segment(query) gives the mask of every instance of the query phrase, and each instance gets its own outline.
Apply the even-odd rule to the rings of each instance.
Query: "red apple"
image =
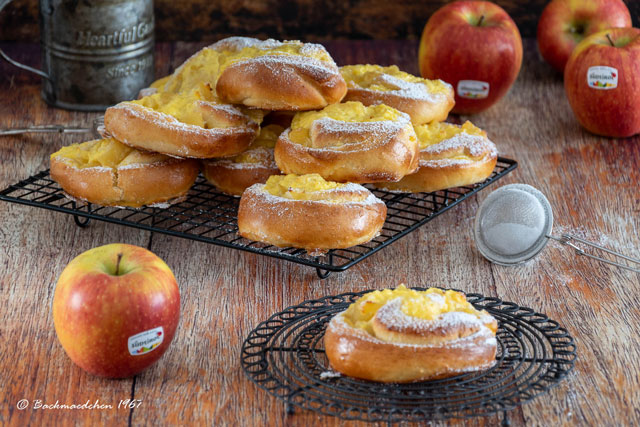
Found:
[[[564,76],[566,93],[570,104],[579,122],[588,130],[596,134],[612,137],[626,137],[640,133],[640,28],[614,28],[597,33],[586,38],[573,51],[566,66]]]
[[[179,319],[180,295],[174,275],[166,264],[157,256],[144,248],[125,244],[110,244],[86,251],[72,260],[63,271],[57,283],[53,303],[53,316],[56,333],[62,346],[72,361],[89,373],[110,378],[122,378],[134,375],[157,361],[167,349],[173,338]]]
[[[590,35],[609,28],[620,27],[630,27],[632,23],[629,11],[622,0],[553,0],[545,7],[538,23],[537,32],[537,39],[539,51],[546,61],[559,71],[563,71],[570,55],[577,44]]]
[[[455,92],[455,113],[475,113],[487,109],[505,95],[517,77],[522,63],[522,41],[516,25],[504,10],[494,3],[483,1],[456,1],[441,8],[432,15],[424,28],[419,49],[419,64],[422,77],[429,79],[441,79],[453,85]]]

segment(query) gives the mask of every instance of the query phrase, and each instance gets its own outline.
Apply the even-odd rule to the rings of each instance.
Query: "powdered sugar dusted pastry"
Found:
[[[225,193],[233,195],[241,195],[247,187],[257,183],[265,183],[270,176],[279,175],[280,171],[275,163],[273,151],[276,141],[284,128],[275,124],[262,127],[258,136],[247,150],[242,153],[231,158],[209,160],[203,161],[203,174],[209,182]]]
[[[334,61],[322,45],[295,41],[260,40],[241,37],[233,37],[214,44],[209,48],[222,52],[224,59],[216,85],[217,94],[227,102],[271,110],[306,110],[319,109],[342,100],[346,92],[346,85]]]
[[[387,67],[366,64],[368,65],[348,65],[340,68],[341,73],[347,84],[348,91],[344,101],[358,101],[366,105],[385,104],[409,114],[414,124],[421,124],[445,120],[455,104],[453,86],[441,80],[429,80],[418,77],[399,70],[395,65]]]
[[[358,102],[348,102],[329,106],[320,111],[298,113],[294,118],[290,128],[284,131],[276,144],[275,153],[276,163],[283,172],[298,174],[317,173],[326,179],[341,182],[368,183],[386,181],[396,181],[417,169],[419,152],[417,139],[408,115],[385,105],[366,106]]]
[[[488,139],[485,132],[467,121],[462,126],[446,123],[434,123],[414,127],[419,140],[420,148],[420,156],[419,169],[413,174],[408,175],[398,182],[377,184],[381,188],[392,191],[411,192],[431,192],[449,188],[469,185],[483,181],[491,175],[497,162],[497,150],[495,144]]]
[[[154,153],[141,152],[125,145],[111,138],[70,145],[63,148],[51,155],[51,177],[58,182],[65,192],[74,198],[105,206],[124,206],[137,207],[170,201],[184,196],[197,178],[199,167],[197,161],[186,159],[177,159]]]
[[[357,184],[342,184],[325,180],[317,174],[301,175],[271,176],[265,184],[256,184],[248,188],[241,197],[238,215],[239,234],[246,238],[282,247],[293,247],[302,248],[312,253],[337,248],[345,248],[367,242],[379,234],[386,217],[386,205],[368,190]]]
[[[234,106],[219,103],[211,87],[205,83],[183,92],[176,93],[169,91],[158,92],[134,101],[123,102],[107,109],[104,120],[106,129],[111,136],[132,147],[179,157],[204,158],[222,157],[236,154],[245,150],[256,136],[263,113],[259,111],[250,112],[244,111]]]
[[[324,340],[326,354],[333,369],[346,375],[362,379],[383,382],[410,382],[442,378],[490,368],[495,364],[497,321],[484,310],[479,311],[466,301],[465,295],[456,291],[431,288],[425,291],[414,291],[401,285],[397,288],[371,292],[364,295],[345,310],[332,318],[325,333]]]

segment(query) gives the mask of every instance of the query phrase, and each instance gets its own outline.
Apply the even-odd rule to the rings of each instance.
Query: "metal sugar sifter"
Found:
[[[474,234],[477,247],[484,257],[497,264],[510,266],[523,263],[535,257],[546,245],[550,238],[574,249],[576,254],[585,256],[635,272],[640,272],[640,269],[626,264],[609,260],[584,251],[576,243],[600,250],[633,263],[640,264],[640,260],[629,257],[572,235],[564,234],[558,237],[551,234],[553,223],[553,215],[551,205],[543,193],[528,184],[510,184],[493,191],[482,203],[476,216]]]

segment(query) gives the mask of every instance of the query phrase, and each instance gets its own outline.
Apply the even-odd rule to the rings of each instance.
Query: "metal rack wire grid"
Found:
[[[344,271],[414,230],[506,175],[517,167],[516,161],[500,157],[493,174],[483,183],[431,193],[394,193],[371,188],[374,194],[387,204],[387,218],[380,235],[367,243],[349,248],[332,250],[320,257],[309,254],[304,249],[292,248],[282,248],[246,239],[237,234],[237,213],[239,198],[220,193],[200,175],[185,200],[165,208],[154,207],[132,208],[107,207],[89,204],[81,204],[69,199],[60,187],[50,176],[48,170],[43,171],[7,188],[0,192],[0,200],[43,208],[74,215],[74,219],[79,226],[86,226],[90,219],[94,219],[224,246],[278,258],[316,268],[319,276],[323,278],[333,271]]]
[[[349,420],[375,421],[392,423],[404,421],[415,422],[484,416],[509,410],[529,401],[557,384],[572,370],[576,357],[576,349],[573,338],[555,321],[531,309],[498,299],[477,294],[467,294],[467,299],[478,309],[485,309],[498,320],[496,365],[489,370],[465,374],[446,379],[405,384],[377,383],[333,374],[324,352],[323,339],[326,326],[331,317],[343,310],[367,291],[320,298],[290,307],[262,322],[248,336],[242,346],[242,366],[245,373],[256,385],[285,402],[289,413],[296,407]]]

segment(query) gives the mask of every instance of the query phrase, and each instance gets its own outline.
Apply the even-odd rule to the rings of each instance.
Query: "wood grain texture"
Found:
[[[262,320],[290,305],[331,294],[398,285],[441,285],[494,296],[539,310],[560,322],[575,338],[579,349],[575,371],[556,388],[506,415],[512,426],[640,424],[640,346],[635,335],[640,326],[640,276],[578,257],[553,242],[534,260],[520,267],[501,267],[488,263],[475,249],[472,234],[474,216],[486,190],[349,270],[319,281],[313,269],[261,256],[97,222],[86,229],[77,228],[69,216],[0,202],[0,240],[8,250],[0,254],[0,357],[2,401],[0,425],[128,423],[143,425],[167,424],[262,425],[358,425],[300,410],[287,416],[283,403],[254,386],[241,372],[240,347],[245,336]],[[640,256],[640,137],[612,140],[594,136],[583,130],[572,116],[559,76],[538,58],[533,39],[526,40],[522,73],[506,98],[484,113],[471,117],[475,124],[487,130],[503,155],[517,159],[521,165],[501,183],[522,182],[534,185],[547,195],[554,209],[556,234],[569,231],[631,255]],[[64,265],[84,249],[119,240],[148,247],[166,261],[176,274],[182,295],[181,320],[173,345],[158,363],[132,380],[106,381],[84,374],[69,361],[55,338],[50,311],[54,284]],[[52,122],[88,123],[93,115],[50,109],[39,99],[37,80],[0,64],[0,111],[0,127]],[[54,137],[0,138],[0,189],[47,166],[48,154],[72,139]],[[326,42],[326,47],[339,64],[366,62],[398,65],[405,70],[416,73],[417,43],[396,41]],[[133,411],[18,411],[14,406],[19,399],[41,399],[49,403],[83,403],[87,400],[111,403],[133,396],[143,404]],[[167,74],[204,43],[177,43],[158,45],[158,75]],[[4,45],[17,57],[37,65],[37,46]],[[502,421],[501,415],[451,424],[495,425]]]
[[[382,0],[329,0],[319,3],[313,0],[247,0],[237,1],[215,0],[211,1],[197,0],[177,1],[165,0],[155,0],[156,30],[156,39],[160,41],[211,41],[231,35],[245,35],[267,38],[317,40],[366,38],[381,39],[414,39],[419,38],[425,23],[434,11],[451,0],[408,0],[397,2]],[[0,40],[38,41],[38,0],[14,0],[0,15]],[[538,18],[548,0],[496,0],[495,2],[504,8],[516,22],[523,37],[535,37]],[[639,26],[640,2],[636,0],[625,0],[631,12],[635,26]]]

